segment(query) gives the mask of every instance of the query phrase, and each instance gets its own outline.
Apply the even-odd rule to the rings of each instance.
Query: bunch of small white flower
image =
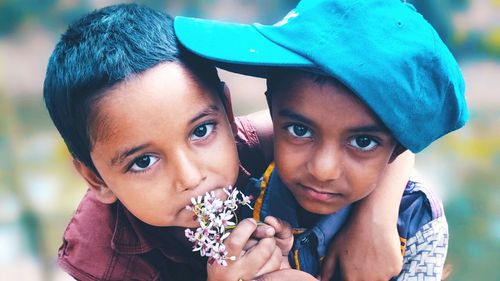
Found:
[[[230,233],[228,230],[234,228],[236,223],[231,221],[235,214],[236,209],[241,205],[245,205],[251,208],[250,204],[251,200],[250,197],[245,195],[231,186],[224,188],[224,192],[228,195],[227,199],[223,201],[215,196],[214,192],[207,192],[204,196],[200,196],[191,199],[191,204],[185,207],[189,210],[193,211],[194,215],[193,217],[201,225],[196,230],[186,229],[185,234],[189,241],[194,243],[193,251],[200,251],[201,256],[209,257],[208,261],[211,265],[216,260],[220,265],[227,266],[227,259],[232,260],[237,259],[234,256],[228,257],[228,253],[223,243]]]

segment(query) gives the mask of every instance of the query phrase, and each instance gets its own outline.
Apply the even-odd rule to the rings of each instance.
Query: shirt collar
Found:
[[[333,238],[336,234],[341,228],[345,222],[348,216],[351,206],[352,205],[348,205],[334,214],[327,215],[321,218],[319,222],[310,230],[315,233],[315,234],[318,239],[318,254],[321,256],[325,256],[328,244]]]
[[[187,253],[191,252],[191,246],[184,236],[184,229],[177,227],[160,227],[149,225],[141,221],[131,213],[118,201],[116,212],[116,220],[115,227],[111,243],[111,247],[120,254],[142,254],[158,249],[169,258],[180,261]]]

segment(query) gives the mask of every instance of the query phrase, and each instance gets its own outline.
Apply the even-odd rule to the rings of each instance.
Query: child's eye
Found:
[[[380,145],[379,144],[379,143],[372,138],[367,136],[359,136],[354,138],[348,143],[352,146],[357,149],[364,151],[369,151],[373,150]]]
[[[287,130],[292,136],[300,138],[307,138],[312,136],[312,134],[310,130],[306,127],[302,125],[298,124],[293,124],[286,127]]]
[[[201,140],[206,138],[211,134],[214,129],[215,125],[214,123],[206,123],[199,126],[194,129],[191,136],[191,140]]]
[[[149,155],[142,155],[134,160],[131,165],[129,169],[132,172],[142,172],[147,170],[159,160],[159,158],[155,156]]]

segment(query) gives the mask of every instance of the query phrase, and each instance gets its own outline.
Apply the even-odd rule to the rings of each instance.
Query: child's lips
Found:
[[[330,202],[331,201],[337,199],[343,195],[340,193],[325,191],[319,188],[316,188],[301,184],[300,184],[305,194],[312,199],[320,201]]]

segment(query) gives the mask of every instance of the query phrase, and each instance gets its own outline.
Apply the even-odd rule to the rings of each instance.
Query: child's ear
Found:
[[[237,133],[237,127],[235,121],[235,119],[232,107],[230,91],[226,84],[222,81],[221,82],[221,86],[223,93],[224,96],[223,101],[227,116],[229,121],[234,135],[238,134]]]
[[[79,160],[73,159],[73,164],[76,169],[80,175],[84,178],[87,183],[89,187],[94,193],[99,201],[106,204],[111,204],[116,202],[117,198],[98,174],[97,174],[91,169],[81,162]]]

